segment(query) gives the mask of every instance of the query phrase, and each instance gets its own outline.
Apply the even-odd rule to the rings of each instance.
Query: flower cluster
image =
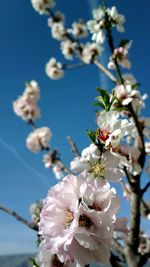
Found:
[[[94,20],[90,20],[87,24],[88,28],[93,35],[92,36],[92,40],[97,42],[98,44],[102,44],[105,40],[105,33],[104,29],[106,28],[106,23],[109,23],[109,27],[113,27],[115,26],[118,31],[122,32],[124,31],[124,27],[125,19],[124,15],[119,14],[116,8],[116,7],[107,8],[103,6],[102,6],[97,9],[94,9],[93,12],[93,16]],[[107,16],[107,20],[106,22],[106,18]]]
[[[28,149],[32,151],[33,152],[38,152],[42,150],[43,149],[48,149],[49,151],[49,145],[48,143],[51,138],[52,134],[50,129],[47,127],[41,127],[36,129],[28,135],[26,142]]]
[[[53,0],[31,0],[32,5],[35,10],[41,15],[46,14],[48,13],[48,9],[53,8],[51,7],[55,6],[55,1]]]
[[[116,216],[119,209],[119,201],[116,195],[115,189],[110,187],[109,183],[105,183],[103,186],[99,187],[89,181],[83,175],[77,176],[70,175],[63,178],[63,180],[50,189],[43,208],[41,212],[39,227],[39,234],[42,235],[42,242],[40,247],[42,258],[42,262],[46,262],[48,256],[50,258],[55,256],[63,264],[73,263],[76,265],[84,266],[92,262],[107,263],[109,262],[110,252],[110,245],[113,235],[113,231],[122,231],[125,233],[129,232],[125,226],[126,219],[124,219],[117,221]]]
[[[26,84],[25,89],[23,93],[17,100],[13,102],[13,109],[17,116],[21,117],[23,120],[28,121],[37,119],[40,115],[40,111],[38,107],[37,106],[37,101],[38,101],[40,96],[38,83],[35,81],[33,80],[27,83]]]

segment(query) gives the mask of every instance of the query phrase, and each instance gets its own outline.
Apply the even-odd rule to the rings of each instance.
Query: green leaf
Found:
[[[130,41],[131,40],[123,39],[122,39],[119,44],[119,46],[123,47],[127,45]]]
[[[41,267],[36,263],[35,259],[31,258],[29,258],[29,260],[32,265],[32,267],[34,266],[37,267]]]
[[[108,92],[107,91],[107,90],[99,88],[97,88],[97,92],[101,95],[95,98],[99,103],[100,101],[100,105],[98,106],[100,106],[106,110],[107,111],[109,110],[110,106],[110,96]]]
[[[86,130],[86,132],[91,141],[94,143],[96,142],[97,133],[97,129],[96,131],[92,131]]]
[[[105,109],[105,105],[101,102],[94,102],[93,105],[96,106],[103,107],[101,108]]]
[[[132,85],[132,89],[135,89],[139,87],[140,85],[140,83],[136,83]]]

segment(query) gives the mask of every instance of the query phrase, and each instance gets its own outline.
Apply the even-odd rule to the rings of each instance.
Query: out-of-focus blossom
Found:
[[[94,19],[87,22],[87,26],[90,31],[93,35],[92,36],[92,40],[99,44],[102,44],[105,40],[105,35],[106,35],[104,30],[106,26],[106,15],[107,15],[109,23],[109,27],[116,27],[117,30],[121,32],[125,31],[124,30],[124,27],[125,19],[124,15],[118,13],[117,9],[113,6],[112,8],[106,8],[103,6],[93,10],[93,17]]]
[[[66,59],[71,60],[73,59],[73,57],[75,49],[75,43],[74,43],[68,39],[69,40],[65,40],[61,42],[61,47],[62,53]]]
[[[31,3],[34,9],[41,15],[46,14],[48,13],[48,9],[50,9],[55,6],[55,1],[53,0],[31,0]]]
[[[108,67],[110,69],[115,69],[115,64],[114,59],[116,59],[119,65],[120,64],[123,68],[127,68],[130,69],[131,67],[131,63],[128,58],[128,51],[131,46],[132,42],[130,41],[129,43],[123,46],[121,46],[115,49],[112,56],[111,56],[109,60]]]
[[[62,64],[59,62],[57,62],[55,58],[51,58],[48,62],[45,67],[46,74],[52,79],[56,80],[62,78],[64,74],[64,72]]]
[[[72,24],[72,28],[67,31],[72,34],[75,38],[85,38],[87,35],[87,27],[85,23],[81,20],[77,21],[79,22],[75,22]]]
[[[13,102],[13,109],[17,116],[21,117],[22,119],[26,121],[35,120],[40,117],[40,111],[38,107],[37,106],[37,101],[39,100],[40,96],[40,90],[37,82],[33,80],[27,83],[26,84],[25,89],[22,95],[18,97],[18,99],[17,100]]]
[[[38,223],[40,219],[40,213],[44,203],[44,201],[45,200],[41,199],[40,200],[34,203],[29,207],[29,211],[31,216],[31,218],[34,223]]]
[[[56,23],[60,23],[64,24],[65,22],[65,17],[63,13],[59,11],[57,11],[54,15],[54,17],[52,17],[48,18],[48,26],[51,28],[54,22],[55,23],[58,22]]]
[[[103,50],[103,48],[95,43],[88,43],[84,45],[82,49],[81,57],[82,61],[86,63],[87,64],[93,63],[96,58],[100,55],[102,54]]]
[[[124,84],[127,85],[128,85],[128,84],[132,86],[136,84],[137,82],[134,76],[132,75],[134,74],[129,73],[125,73],[122,75],[123,81],[124,79]]]
[[[28,148],[33,152],[37,152],[43,149],[49,149],[49,145],[48,143],[52,136],[51,130],[47,127],[43,127],[36,129],[28,135],[26,142]]]
[[[64,40],[66,37],[66,30],[63,23],[61,22],[54,22],[51,27],[51,33],[53,38],[60,41],[60,40]]]
[[[109,8],[108,7],[106,11],[107,13],[111,19],[111,23],[114,28],[114,25],[119,32],[124,32],[125,30],[124,26],[125,20],[125,16],[121,14],[119,14],[117,9],[114,5],[113,7]]]
[[[113,89],[115,90],[115,94],[117,98],[121,103],[123,105],[127,105],[132,102],[133,98],[138,94],[137,90],[133,90],[131,85],[129,84],[125,85],[118,85]]]

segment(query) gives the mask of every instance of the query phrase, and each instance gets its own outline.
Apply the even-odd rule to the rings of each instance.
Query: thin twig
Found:
[[[70,136],[67,136],[67,139],[71,147],[72,153],[76,156],[80,156],[80,153],[78,149],[76,144]]]
[[[17,213],[9,208],[3,207],[5,206],[0,205],[0,210],[1,210],[10,215],[14,217],[14,218],[22,223],[28,227],[33,230],[38,231],[38,226],[32,222],[29,222],[29,221],[25,219]]]
[[[106,76],[108,76],[109,79],[116,83],[117,81],[117,80],[113,74],[108,70],[103,66],[105,65],[102,65],[99,61],[95,60],[94,63]]]
[[[125,258],[124,251],[123,252],[123,247],[116,238],[113,238],[111,243],[112,247],[116,250],[115,251],[119,253],[123,259]]]
[[[86,64],[82,62],[81,63],[75,64],[71,64],[69,65],[65,64],[63,65],[63,69],[76,69],[77,68],[86,66]]]
[[[60,160],[58,160],[61,165],[61,167],[62,171],[63,171],[68,175],[74,174],[73,173],[69,168],[65,166],[63,162],[59,159]]]
[[[149,181],[146,185],[141,191],[142,197],[143,195],[146,191],[147,191],[150,186],[150,182]]]

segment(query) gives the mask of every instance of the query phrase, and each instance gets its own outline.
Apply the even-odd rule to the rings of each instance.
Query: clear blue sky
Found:
[[[33,10],[29,0],[9,0],[1,2],[0,17],[0,100],[0,183],[0,202],[22,214],[25,218],[29,219],[28,208],[31,203],[38,199],[46,196],[48,188],[56,182],[52,174],[48,170],[44,169],[41,159],[41,155],[33,154],[27,150],[25,143],[26,138],[31,129],[19,118],[12,112],[12,102],[23,92],[25,80],[37,79],[41,88],[41,99],[39,104],[41,108],[42,118],[37,122],[38,126],[49,126],[53,131],[52,147],[58,147],[63,160],[68,163],[71,158],[70,148],[66,140],[66,136],[71,135],[81,149],[90,143],[85,133],[85,129],[94,129],[94,109],[91,104],[96,96],[95,87],[109,85],[108,81],[100,76],[97,70],[94,66],[88,66],[84,67],[79,70],[70,70],[66,73],[64,78],[58,81],[52,81],[45,75],[44,68],[46,62],[53,56],[63,62],[64,60],[59,51],[59,43],[51,39],[49,28],[47,26],[47,18],[44,16],[40,16]],[[146,0],[139,1],[133,0],[119,1],[113,1],[109,0],[108,5],[117,5],[119,11],[125,15],[127,20],[125,38],[133,39],[133,47],[131,50],[131,57],[133,65],[132,71],[142,85],[141,88],[142,92],[149,92],[150,62],[150,54],[149,50],[150,34],[150,2]],[[35,237],[34,233],[4,213],[0,212],[0,254],[9,254],[35,251]],[[75,20],[79,18],[89,19],[91,11],[91,3],[96,3],[96,1],[90,0],[71,1],[67,0],[56,0],[57,4],[56,9],[61,10],[67,15],[67,25],[69,26]]]

